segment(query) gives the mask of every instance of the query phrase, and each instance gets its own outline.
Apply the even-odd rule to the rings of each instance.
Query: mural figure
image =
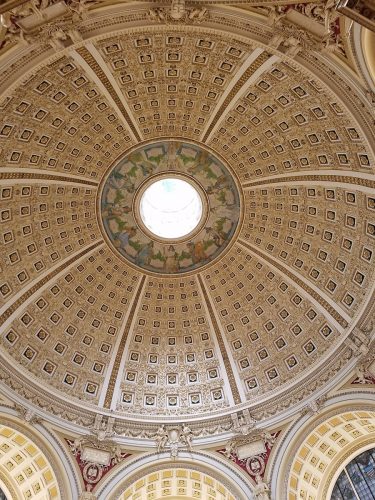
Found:
[[[178,270],[179,266],[178,259],[178,255],[175,250],[175,247],[172,245],[170,245],[165,249],[164,256],[165,254],[164,269],[167,273],[176,273]]]
[[[205,253],[205,248],[204,241],[200,241],[196,242],[188,242],[187,245],[193,264],[197,264],[200,262],[204,261],[208,258],[207,257]]]
[[[151,260],[153,256],[153,251],[154,243],[155,242],[151,241],[150,242],[146,244],[141,248],[137,254],[135,259],[135,263],[141,267],[150,265]]]
[[[127,230],[121,233],[117,236],[117,240],[119,241],[119,248],[126,251],[126,248],[129,243],[130,238],[131,238],[136,235],[137,231],[136,227],[132,227]]]

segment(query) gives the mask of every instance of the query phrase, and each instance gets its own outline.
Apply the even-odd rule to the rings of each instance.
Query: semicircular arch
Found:
[[[252,500],[253,483],[243,473],[239,468],[222,460],[207,452],[188,452],[180,451],[178,461],[171,462],[169,453],[151,454],[131,460],[124,466],[118,469],[100,485],[99,490],[93,490],[99,500],[117,500],[127,498],[132,498],[132,494],[136,491],[135,485],[140,481],[146,485],[162,481],[164,472],[167,471],[171,475],[170,484],[171,499],[176,496],[171,492],[178,491],[178,479],[186,480],[186,488],[181,487],[180,496],[184,489],[188,493],[194,491],[194,482],[199,483],[201,488],[195,488],[195,491],[205,491],[208,495],[194,498],[211,498],[208,491],[222,491],[225,499]],[[189,495],[185,495],[181,497],[188,499]],[[123,496],[126,492],[130,497]]]
[[[34,500],[44,499],[61,499],[72,500],[78,497],[79,487],[75,473],[56,437],[46,428],[37,422],[33,426],[10,413],[15,410],[6,409],[2,413],[0,408],[0,480],[9,491],[10,498],[18,500],[26,498]]]
[[[366,401],[362,394],[362,399],[351,403],[344,401],[332,403],[322,411],[312,417],[304,416],[290,428],[284,442],[279,451],[279,457],[275,459],[272,474],[272,491],[278,493],[278,498],[293,500],[308,498],[316,500],[323,500],[328,499],[338,473],[349,458],[358,453],[375,441],[375,414],[373,401]]]

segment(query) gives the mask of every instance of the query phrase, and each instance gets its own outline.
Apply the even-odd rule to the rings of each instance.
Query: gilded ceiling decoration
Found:
[[[336,39],[324,38],[324,18],[305,9],[285,9],[192,4],[178,17],[167,5],[90,2],[82,11],[72,10],[69,2],[51,2],[42,25],[34,24],[33,12],[17,12],[25,20],[3,36],[0,59],[3,82],[0,88],[0,247],[1,377],[12,389],[61,417],[93,426],[93,414],[102,413],[123,421],[190,419],[228,414],[235,409],[250,409],[256,420],[281,412],[309,397],[345,370],[357,349],[368,349],[369,339],[361,329],[373,302],[375,220],[373,115],[366,92],[353,80],[357,61],[352,56],[344,18],[327,19]],[[189,234],[164,240],[148,229],[141,215],[141,197],[154,182],[168,178],[186,180],[198,193],[203,211]],[[300,19],[320,27],[304,37]]]

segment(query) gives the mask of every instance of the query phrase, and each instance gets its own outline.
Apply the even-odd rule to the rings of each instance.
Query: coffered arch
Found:
[[[57,454],[53,444],[54,439],[50,433],[32,428],[27,421],[22,421],[6,410],[1,409],[0,451],[0,480],[4,485],[11,499],[47,499],[73,498],[74,492],[74,483],[68,480],[69,467],[66,467],[67,462],[63,456],[62,449]]]
[[[94,492],[97,498],[120,499],[127,499],[148,498],[144,495],[150,494],[150,499],[157,498],[157,491],[165,488],[165,495],[198,498],[209,498],[216,495],[224,499],[253,499],[252,492],[254,486],[251,481],[240,468],[222,459],[219,455],[207,452],[199,452],[193,451],[189,452],[181,451],[177,463],[171,463],[169,454],[165,453],[143,455],[127,462],[126,466],[117,469],[107,478],[103,482]]]
[[[308,413],[291,425],[274,461],[271,474],[274,494],[286,499],[305,498],[315,498],[324,499],[329,498],[336,479],[342,468],[352,457],[373,446],[375,429],[374,425],[373,396],[370,391],[356,394],[339,396],[322,405],[316,413]]]

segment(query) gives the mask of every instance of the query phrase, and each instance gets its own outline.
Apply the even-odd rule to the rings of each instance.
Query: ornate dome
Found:
[[[69,10],[69,2],[51,2],[43,26],[28,12],[2,42],[0,60],[2,77],[0,107],[1,211],[1,377],[6,390],[42,411],[49,418],[89,426],[97,418],[114,418],[119,432],[160,422],[188,421],[197,428],[210,418],[230,427],[232,411],[249,410],[254,419],[281,418],[313,395],[322,394],[352,369],[353,354],[366,339],[359,328],[371,315],[374,265],[374,120],[363,75],[365,64],[358,35],[345,35],[351,22],[342,15],[335,20],[335,40],[327,43],[321,34],[325,21],[312,12],[246,5],[226,6],[211,2],[191,2],[180,17],[174,17],[166,4],[87,1],[86,11]],[[199,193],[203,214],[187,237],[159,239],[142,223],[140,200],[148,185],[167,176],[187,181]],[[313,32],[301,30],[307,18]],[[23,39],[16,38],[22,25]]]

